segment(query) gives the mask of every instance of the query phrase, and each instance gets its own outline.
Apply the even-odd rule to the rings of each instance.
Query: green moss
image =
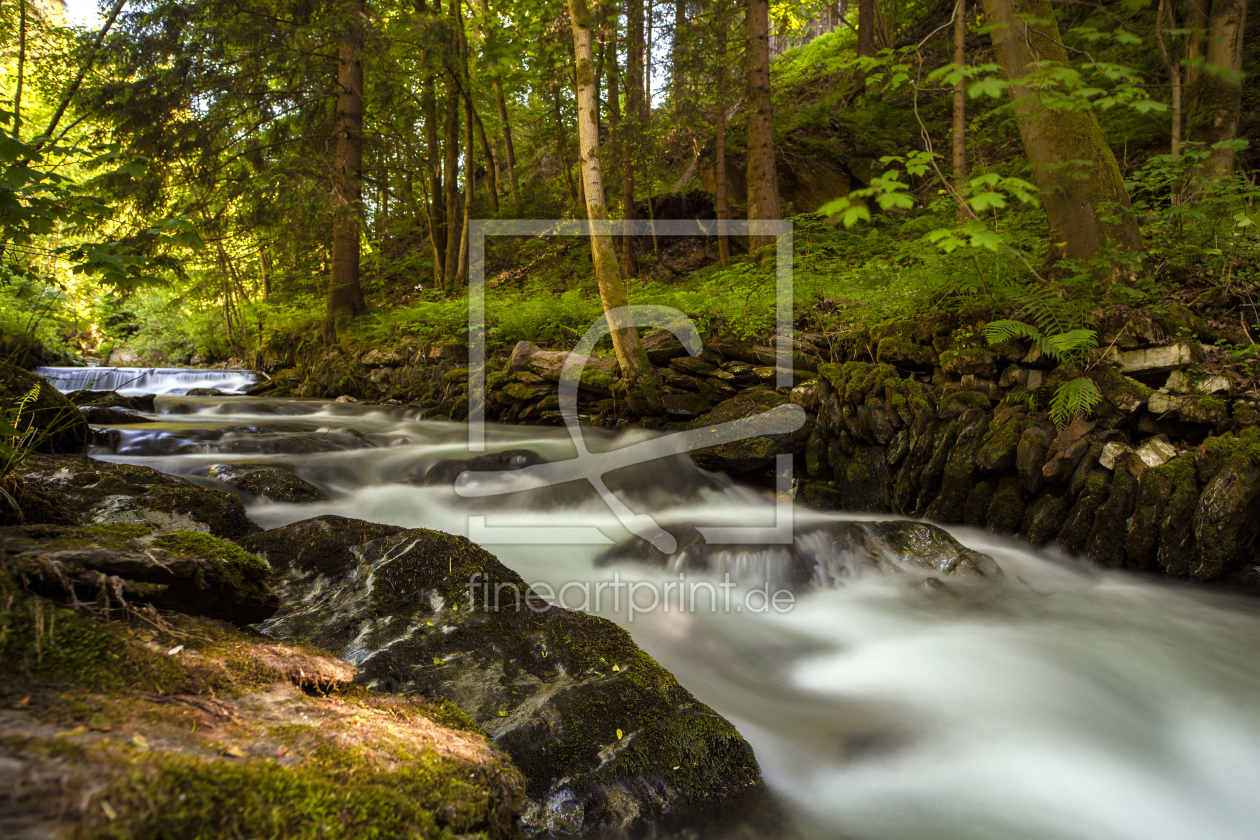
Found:
[[[248,583],[271,576],[272,570],[262,559],[236,545],[206,533],[191,531],[178,531],[159,535],[154,539],[154,544],[177,555],[208,560],[216,565],[216,579],[230,586],[243,587]]]
[[[469,377],[469,368],[453,368],[445,373],[442,377],[442,381],[447,383],[460,382],[466,382]]]

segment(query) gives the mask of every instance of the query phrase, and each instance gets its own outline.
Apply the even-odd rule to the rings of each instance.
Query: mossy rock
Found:
[[[7,675],[0,702],[7,709],[0,723],[0,755],[24,777],[22,819],[45,835],[141,838],[212,836],[318,838],[333,832],[349,837],[517,837],[524,785],[518,770],[461,713],[446,703],[373,694],[348,681],[356,669],[317,651],[263,640],[220,623],[168,614],[159,622],[119,621],[67,609],[20,591],[9,598],[13,618],[0,641],[0,664]]]
[[[143,466],[119,464],[83,457],[32,456],[16,471],[20,481],[17,495],[22,506],[22,521],[32,523],[91,524],[141,524],[154,529],[203,531],[229,540],[259,530],[247,519],[241,499],[229,493],[205,488]]]
[[[295,503],[322,501],[328,499],[324,493],[286,468],[245,465],[217,465],[209,471],[208,476],[223,482],[253,496],[262,496],[276,501]]]
[[[133,524],[75,527],[45,524],[0,528],[0,565],[10,573],[38,583],[40,591],[100,603],[106,608],[123,608],[132,603],[151,603],[154,607],[248,624],[266,619],[274,613],[279,602],[269,585],[273,573],[267,563],[236,545],[206,533],[187,531],[152,534],[146,525]]]
[[[630,801],[644,818],[678,807],[713,803],[760,785],[756,758],[733,726],[691,696],[620,628],[605,620],[549,605],[492,555],[462,537],[421,529],[399,531],[347,548],[357,562],[351,569],[340,561],[318,572],[320,535],[333,535],[331,552],[344,556],[349,539],[335,536],[338,530],[363,526],[323,516],[318,526],[303,521],[244,541],[290,572],[281,583],[282,611],[263,628],[272,638],[304,639],[344,655],[361,668],[360,681],[372,688],[446,699],[467,710],[525,773],[532,802],[571,797],[580,815],[576,825],[589,827],[614,817],[614,803]],[[302,557],[279,558],[285,545],[300,546]]]
[[[80,451],[88,442],[89,424],[74,404],[43,378],[7,362],[0,361],[0,401],[8,410],[37,388],[36,396],[24,407],[17,424],[19,431],[35,429],[30,440],[34,451],[45,453],[72,453]]]
[[[689,429],[694,431],[718,424],[738,421],[742,427],[743,439],[693,450],[691,456],[694,462],[703,469],[737,474],[750,472],[772,466],[779,454],[795,454],[803,451],[812,430],[812,423],[806,416],[803,424],[793,431],[768,433],[770,426],[764,414],[791,403],[789,396],[774,390],[763,388],[751,388],[721,403],[689,424]],[[803,410],[796,406],[791,406],[791,410],[805,416]]]
[[[880,340],[877,346],[876,357],[878,362],[891,365],[901,370],[925,373],[931,373],[936,365],[936,354],[931,349],[901,338],[888,337]]]
[[[1225,435],[1205,442],[1197,455],[1199,479],[1204,482],[1204,489],[1195,511],[1193,525],[1195,542],[1194,563],[1189,573],[1198,580],[1215,580],[1253,554],[1260,528],[1260,518],[1255,514],[1260,505],[1260,428],[1251,427],[1236,435]]]

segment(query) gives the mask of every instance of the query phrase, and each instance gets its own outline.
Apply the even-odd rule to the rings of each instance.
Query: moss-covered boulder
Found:
[[[8,411],[29,395],[18,419],[17,426],[19,431],[34,430],[31,440],[35,451],[46,453],[70,453],[79,451],[86,445],[89,431],[88,423],[74,404],[43,378],[8,362],[0,361],[0,402]]]
[[[694,430],[729,422],[738,422],[743,439],[693,450],[691,456],[694,462],[704,470],[722,471],[734,474],[746,473],[772,466],[779,454],[795,454],[803,451],[812,430],[812,423],[798,405],[789,408],[800,415],[801,423],[792,432],[781,432],[768,414],[774,410],[774,420],[782,420],[783,406],[790,406],[790,396],[765,388],[751,388],[721,403],[689,424],[688,428]]]
[[[43,592],[122,609],[137,603],[246,624],[264,620],[275,612],[279,602],[268,586],[272,570],[256,556],[231,543],[205,533],[193,531],[157,532],[142,524],[75,526],[41,524],[0,528],[0,567]]]
[[[317,488],[299,477],[288,468],[234,464],[230,465],[215,465],[208,471],[207,476],[252,496],[266,497],[276,501],[300,503],[326,500],[327,496]]]
[[[359,681],[371,688],[450,700],[466,710],[525,773],[529,800],[526,828],[572,832],[607,825],[619,826],[681,807],[711,804],[760,786],[759,768],[751,749],[731,724],[699,702],[635,644],[625,631],[605,620],[551,606],[492,555],[463,538],[428,530],[399,530],[352,546],[339,532],[361,526],[331,517],[320,517],[249,537],[244,544],[286,571],[280,583],[282,610],[261,629],[277,639],[305,639],[337,652],[360,669]],[[343,560],[326,563],[328,552]]]
[[[1206,441],[1198,458],[1200,475],[1206,482],[1194,514],[1193,525],[1196,546],[1191,575],[1198,580],[1215,580],[1254,552],[1260,530],[1260,450],[1260,428],[1252,427],[1237,435],[1227,435]]]
[[[454,837],[518,837],[517,819],[523,804],[521,775],[465,715],[446,702],[374,694],[349,681],[356,669],[317,650],[274,643],[222,623],[175,614],[150,615],[114,610],[111,620],[89,605],[72,610],[23,590],[15,577],[2,578],[9,619],[0,641],[0,781],[9,797],[0,819],[0,833],[7,837],[123,837],[144,840],[181,837]]]
[[[10,511],[0,511],[0,516],[7,516],[5,524],[14,524],[18,521],[75,525],[133,524],[168,531],[201,531],[229,540],[259,530],[247,518],[240,499],[229,493],[200,487],[186,480],[160,473],[148,467],[113,463],[85,457],[36,456],[29,457],[16,472],[16,496],[21,507],[21,517]]]

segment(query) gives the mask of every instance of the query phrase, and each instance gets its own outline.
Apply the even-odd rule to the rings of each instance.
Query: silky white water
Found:
[[[961,543],[994,557],[1006,572],[1004,579],[931,591],[886,578],[862,578],[837,588],[801,591],[790,611],[730,611],[614,610],[605,599],[600,613],[620,623],[694,694],[735,722],[757,751],[767,784],[784,809],[778,837],[952,840],[1094,838],[1101,840],[1241,840],[1260,836],[1260,604],[1251,599],[1118,572],[1098,573],[1072,561],[972,529],[950,528]],[[596,525],[615,543],[627,535],[605,505],[581,482],[482,499],[461,498],[448,486],[418,486],[426,468],[443,459],[468,458],[465,425],[422,421],[407,411],[320,402],[176,397],[158,399],[159,422],[103,432],[93,455],[143,464],[200,481],[213,464],[234,463],[286,466],[330,495],[327,502],[300,505],[248,500],[250,518],[266,528],[325,513],[468,534],[469,515],[484,515],[485,526]],[[650,514],[666,528],[698,524],[771,524],[775,509],[768,493],[704,473],[682,456],[609,474],[607,483],[634,512]],[[609,546],[491,544],[486,547],[530,582],[560,588],[571,582],[674,580],[674,572],[628,563],[597,567],[594,559]],[[573,456],[565,430],[490,426],[486,450],[530,449],[551,460]],[[668,837],[766,836],[766,826],[741,830],[741,814],[661,831]],[[621,446],[646,434],[587,432],[591,450]],[[769,573],[754,550],[738,564],[746,583]],[[840,518],[797,510],[798,527]]]

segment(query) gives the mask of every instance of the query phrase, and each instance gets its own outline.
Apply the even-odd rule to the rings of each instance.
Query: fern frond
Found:
[[[1096,384],[1088,378],[1080,377],[1063,383],[1055,392],[1050,401],[1049,412],[1050,419],[1061,430],[1075,418],[1087,416],[1101,400],[1102,396]]]

